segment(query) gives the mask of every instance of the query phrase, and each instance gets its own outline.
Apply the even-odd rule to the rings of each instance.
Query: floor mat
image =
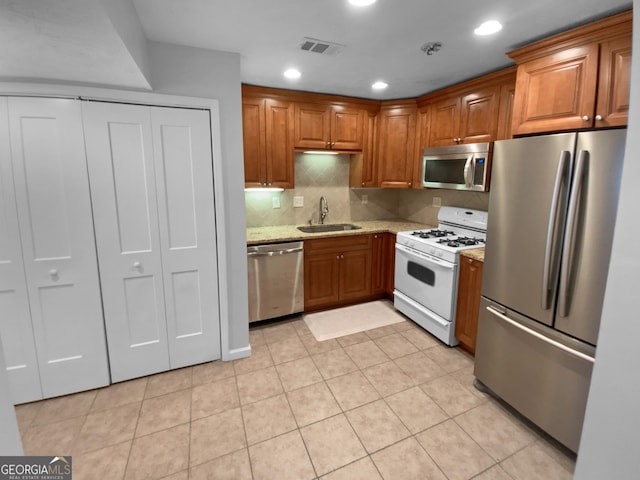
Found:
[[[317,341],[322,341],[401,322],[407,321],[403,315],[394,309],[393,304],[387,300],[371,302],[304,315],[304,321],[313,334]]]

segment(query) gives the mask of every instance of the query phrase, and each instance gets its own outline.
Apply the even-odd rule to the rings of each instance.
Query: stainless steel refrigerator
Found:
[[[608,270],[622,166],[626,130],[604,130],[590,132],[566,133],[499,141],[494,146],[489,214],[475,362],[475,376],[483,384],[526,417],[574,452],[578,449],[595,352]]]

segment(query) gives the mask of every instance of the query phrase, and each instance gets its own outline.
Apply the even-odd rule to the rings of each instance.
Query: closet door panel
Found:
[[[101,304],[80,107],[77,101],[65,99],[9,98],[12,160],[23,254],[43,395],[49,397],[106,385],[109,381]]]
[[[42,399],[42,394],[29,306],[16,207],[9,135],[7,98],[0,99],[0,333],[13,403],[21,403]]]
[[[193,364],[220,358],[220,344],[214,200],[210,124],[209,112],[199,110],[152,107],[151,111],[155,154],[159,218],[170,356],[172,368]]]
[[[158,230],[155,170],[149,107],[95,102],[84,102],[83,107],[85,122],[85,136],[95,222],[96,238],[102,285],[106,326],[112,377],[113,381],[120,381],[169,369],[160,243]]]

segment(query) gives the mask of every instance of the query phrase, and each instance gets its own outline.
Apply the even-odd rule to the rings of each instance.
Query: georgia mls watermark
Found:
[[[60,456],[0,456],[0,480],[72,480],[72,457],[68,456],[64,457]]]

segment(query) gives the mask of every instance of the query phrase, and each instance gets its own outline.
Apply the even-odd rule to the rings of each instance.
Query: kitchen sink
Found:
[[[361,227],[351,224],[319,224],[321,225],[300,226],[296,228],[301,231],[305,233],[318,233],[325,232],[344,231],[361,229]]]

